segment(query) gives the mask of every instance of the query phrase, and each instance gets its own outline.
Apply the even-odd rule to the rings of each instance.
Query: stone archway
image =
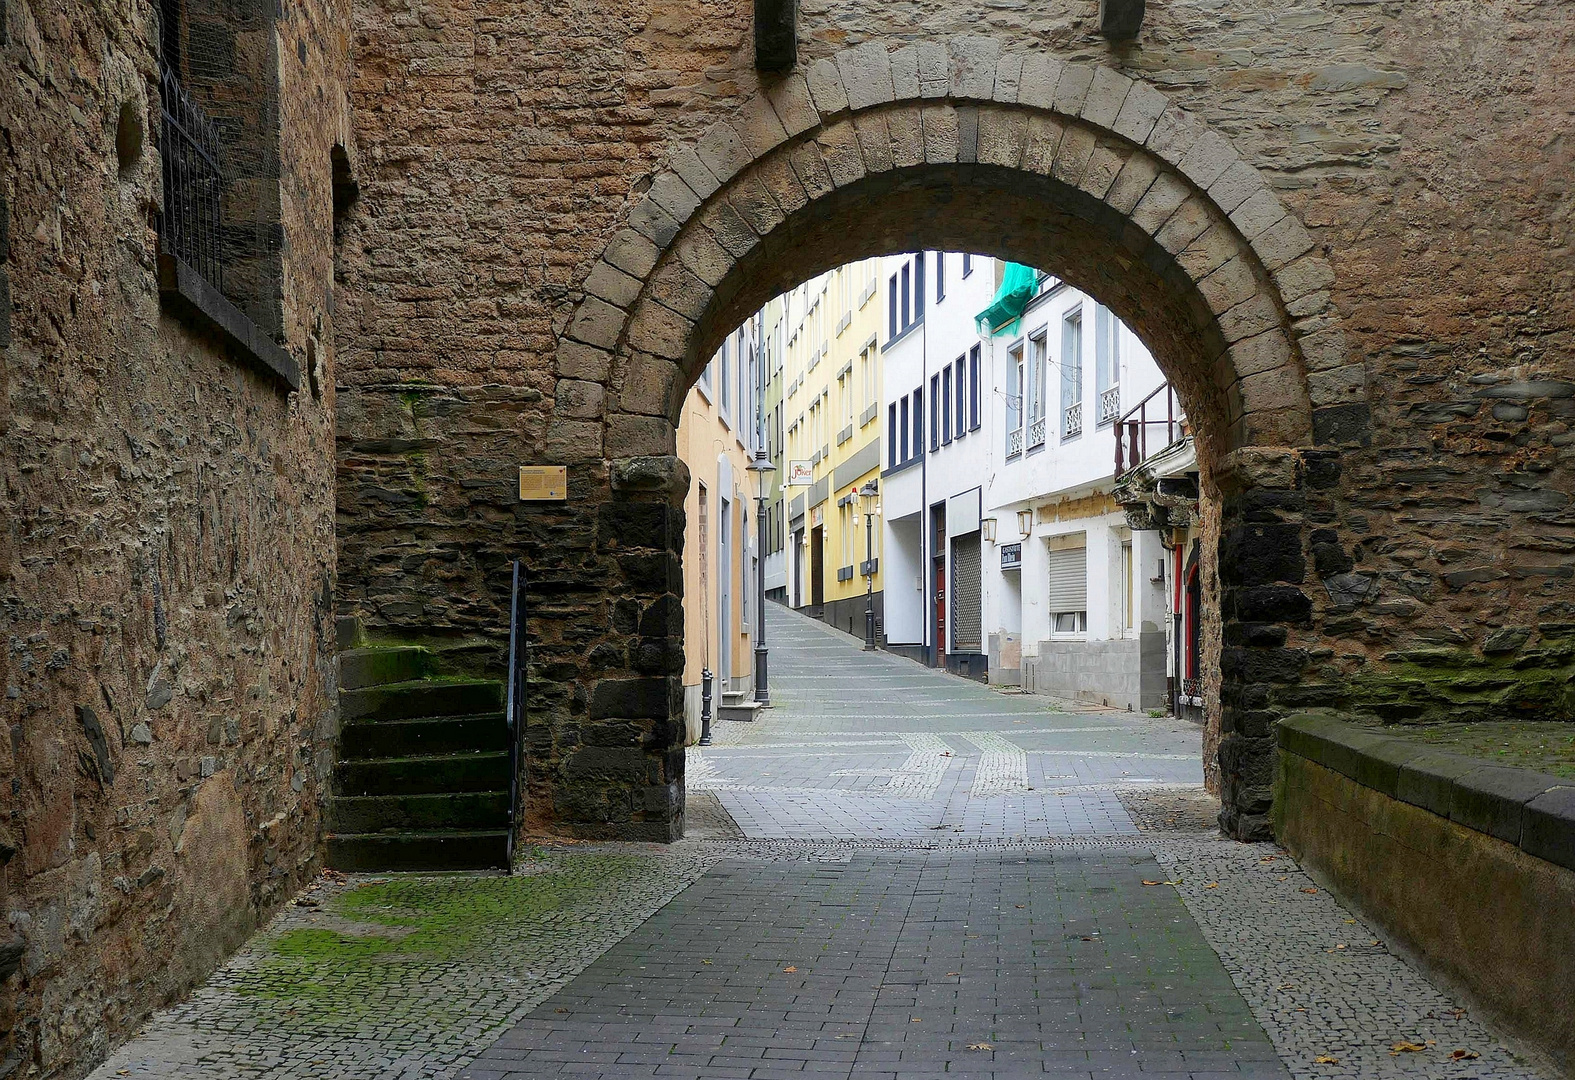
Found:
[[[673,456],[675,423],[685,392],[723,334],[771,295],[852,258],[927,247],[977,251],[1042,266],[1103,299],[1148,342],[1197,424],[1204,483],[1219,513],[1209,524],[1205,568],[1221,617],[1205,634],[1212,730],[1218,731],[1224,826],[1239,838],[1266,836],[1273,754],[1269,728],[1281,711],[1279,687],[1297,680],[1305,663],[1312,605],[1298,586],[1307,576],[1303,515],[1304,453],[1366,420],[1364,368],[1349,363],[1328,291],[1334,277],[1305,229],[1225,137],[1157,91],[1110,68],[1006,51],[989,37],[967,36],[888,50],[879,42],[848,49],[770,86],[671,158],[671,169],[655,176],[585,281],[585,295],[560,340],[549,451],[579,447],[579,460],[604,466],[605,487],[588,481],[585,494],[600,499],[598,544],[622,553],[613,624],[631,643],[580,672],[587,721],[577,720],[572,701],[537,711],[531,736],[530,817],[580,831],[655,838],[676,834],[682,810],[681,692],[672,658],[681,651],[679,575],[685,471]]]

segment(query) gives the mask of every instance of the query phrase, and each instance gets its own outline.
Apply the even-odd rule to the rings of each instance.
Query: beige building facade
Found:
[[[715,719],[726,697],[750,697],[753,690],[753,650],[758,598],[757,587],[756,475],[750,471],[758,418],[758,323],[754,318],[727,336],[686,398],[677,433],[678,457],[689,467],[689,487],[684,503],[686,525],[683,550],[684,611],[684,699],[686,742],[693,744],[701,735],[704,672],[712,673],[712,715]]]

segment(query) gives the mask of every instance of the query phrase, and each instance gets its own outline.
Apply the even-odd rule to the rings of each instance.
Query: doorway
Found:
[[[811,576],[811,603],[818,619],[824,604],[824,526],[817,526],[812,529],[810,542]]]

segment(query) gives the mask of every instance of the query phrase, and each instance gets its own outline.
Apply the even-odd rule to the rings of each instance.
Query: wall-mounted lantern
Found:
[[[1029,509],[1017,511],[1017,523],[1020,534],[1023,538],[1027,538],[1031,533],[1033,522],[1033,511]]]
[[[996,539],[997,518],[984,518],[981,523],[981,530],[983,539],[987,542],[993,544]]]

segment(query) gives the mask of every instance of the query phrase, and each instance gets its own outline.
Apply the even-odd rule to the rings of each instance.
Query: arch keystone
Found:
[[[949,68],[949,92],[952,97],[958,99],[989,100],[993,97],[997,64],[1002,51],[1001,42],[997,39],[982,35],[961,35],[948,40]]]
[[[1013,53],[1003,53],[998,60],[992,97],[994,101],[1004,104],[1015,104],[1018,100],[1019,89],[1025,60],[1024,55]]]

